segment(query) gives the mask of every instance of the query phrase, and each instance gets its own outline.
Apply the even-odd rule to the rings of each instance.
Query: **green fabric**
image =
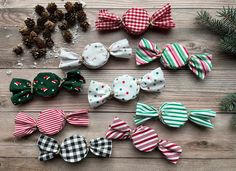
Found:
[[[83,84],[85,83],[85,79],[80,75],[80,71],[76,70],[67,73],[67,77],[63,79],[62,79],[58,76],[56,74],[49,72],[40,73],[34,78],[32,86],[30,81],[24,79],[14,78],[12,80],[10,84],[10,90],[13,94],[11,98],[12,103],[16,105],[19,104],[25,103],[33,99],[33,94],[35,94],[42,97],[52,97],[58,94],[61,86],[63,88],[66,90],[73,92],[80,92]]]

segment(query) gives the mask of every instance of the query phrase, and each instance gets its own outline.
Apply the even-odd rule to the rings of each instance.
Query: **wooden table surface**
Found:
[[[167,43],[178,42],[186,46],[191,53],[209,52],[213,54],[213,70],[205,80],[199,81],[187,68],[176,72],[167,70],[157,61],[142,67],[136,67],[134,57],[129,60],[120,60],[111,58],[105,66],[98,70],[89,70],[82,66],[81,71],[87,81],[83,91],[79,96],[73,96],[63,91],[55,98],[45,102],[40,98],[36,98],[30,103],[20,106],[14,106],[10,100],[9,83],[13,77],[20,77],[32,80],[38,72],[51,71],[63,76],[62,70],[58,69],[59,59],[53,57],[36,61],[27,53],[21,57],[17,57],[12,53],[12,49],[21,39],[18,29],[23,22],[25,18],[33,15],[33,7],[39,3],[46,6],[49,1],[45,0],[0,0],[0,7],[0,76],[1,80],[0,89],[0,170],[7,171],[15,170],[20,171],[27,170],[86,170],[90,171],[97,170],[161,170],[215,170],[236,170],[236,137],[235,130],[230,125],[232,113],[226,113],[219,110],[219,99],[227,93],[236,92],[236,57],[228,56],[221,52],[218,45],[220,38],[198,25],[195,20],[197,10],[206,9],[213,14],[224,5],[236,6],[236,0],[168,0],[172,5],[173,9],[172,13],[177,27],[169,32],[148,31],[143,36],[163,46]],[[191,109],[211,108],[217,112],[217,116],[213,121],[215,125],[215,129],[203,129],[189,122],[182,129],[171,129],[156,121],[147,122],[146,125],[153,127],[162,139],[168,139],[182,146],[183,152],[179,163],[175,165],[168,163],[157,150],[150,153],[141,153],[134,148],[130,141],[114,142],[112,158],[106,159],[97,158],[91,155],[78,164],[68,164],[59,158],[44,163],[37,160],[38,151],[36,143],[39,133],[35,133],[31,136],[18,140],[12,139],[12,133],[14,129],[14,117],[20,111],[27,112],[36,118],[39,111],[48,108],[60,108],[66,111],[72,111],[79,108],[89,108],[87,100],[87,93],[89,82],[93,79],[111,83],[114,77],[124,74],[128,74],[138,77],[159,66],[163,68],[166,79],[166,87],[161,94],[140,93],[140,97],[128,103],[121,103],[115,100],[111,100],[96,110],[90,108],[90,126],[86,128],[76,128],[67,124],[62,132],[53,137],[60,141],[73,134],[79,133],[88,139],[103,136],[114,116],[118,116],[134,126],[132,116],[135,110],[135,104],[139,101],[158,106],[165,101],[174,101],[181,102]],[[121,16],[128,8],[137,6],[146,8],[150,14],[167,2],[166,0],[138,0],[134,1],[122,0],[117,1],[105,0],[87,0],[87,15],[92,26],[89,32],[79,32],[78,42],[72,45],[67,45],[63,43],[60,33],[55,33],[56,47],[69,47],[80,54],[86,44],[94,42],[101,42],[108,46],[115,41],[124,38],[128,38],[132,47],[135,48],[140,38],[132,38],[122,30],[100,35],[95,29],[94,24],[99,9],[107,8]],[[59,7],[63,7],[65,1],[55,0]],[[21,62],[22,66],[17,63]]]

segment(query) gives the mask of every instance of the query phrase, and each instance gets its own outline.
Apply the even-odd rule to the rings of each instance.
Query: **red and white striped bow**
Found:
[[[112,30],[120,28],[123,26],[128,33],[135,35],[139,35],[146,31],[150,26],[156,28],[160,28],[167,29],[175,27],[175,24],[171,15],[171,6],[169,3],[167,4],[157,11],[150,17],[149,16],[146,10],[142,8],[132,8],[127,11],[123,16],[122,19],[118,16],[112,13],[109,13],[108,10],[104,10],[106,9],[100,10],[100,11],[98,15],[98,19],[95,24],[96,24],[96,29],[99,30]]]
[[[36,120],[30,116],[29,116],[25,113],[21,112],[16,115],[15,120],[15,130],[13,134],[16,137],[23,137],[31,134],[37,130],[38,130],[42,133],[48,135],[52,135],[56,134],[62,130],[64,128],[66,121],[70,124],[72,125],[79,126],[88,126],[89,121],[88,120],[88,111],[87,109],[83,109],[73,112],[66,114],[65,114],[63,110],[50,109],[46,109],[48,110],[41,111],[39,115],[37,120]]]
[[[109,129],[106,134],[106,138],[112,140],[118,139],[121,140],[131,139],[133,144],[139,151],[146,152],[150,152],[158,148],[162,153],[165,157],[167,159],[172,163],[176,164],[179,159],[182,152],[182,148],[176,144],[168,141],[159,139],[159,137],[155,130],[149,127],[145,126],[139,126],[132,130],[128,124],[124,121],[117,117],[115,117],[112,124],[109,127]]]

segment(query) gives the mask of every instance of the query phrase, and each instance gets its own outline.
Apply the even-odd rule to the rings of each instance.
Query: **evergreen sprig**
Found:
[[[224,8],[219,11],[217,11],[217,14],[218,18],[213,18],[210,14],[209,12],[205,11],[201,10],[203,11],[198,12],[198,17],[196,18],[199,23],[206,26],[208,28],[220,36],[221,36],[220,45],[223,50],[228,53],[234,54],[235,56],[236,52],[236,9],[231,7],[222,7]]]

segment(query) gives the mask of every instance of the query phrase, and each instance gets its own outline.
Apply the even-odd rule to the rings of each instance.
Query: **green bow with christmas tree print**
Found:
[[[34,94],[43,97],[52,97],[58,94],[58,93],[61,87],[62,88],[69,91],[77,93],[81,91],[82,86],[85,82],[85,81],[84,77],[80,75],[80,71],[78,70],[74,70],[76,71],[71,71],[67,73],[67,77],[62,79],[60,77],[53,73],[49,72],[39,73],[34,79],[32,84],[29,80],[18,78],[13,78],[10,84],[9,88],[12,93],[12,94],[11,100],[14,105],[25,103],[32,100],[34,95]]]
[[[211,119],[215,117],[216,116],[216,112],[211,110],[211,109],[188,110],[186,108],[182,103],[174,102],[164,102],[158,110],[151,106],[143,103],[137,103],[136,108],[136,113],[134,116],[134,121],[136,125],[142,124],[143,123],[148,120],[154,119],[155,120],[159,119],[162,123],[168,126],[178,128],[182,127],[185,123],[189,120],[198,125],[209,128],[213,128],[215,126],[211,123]]]

